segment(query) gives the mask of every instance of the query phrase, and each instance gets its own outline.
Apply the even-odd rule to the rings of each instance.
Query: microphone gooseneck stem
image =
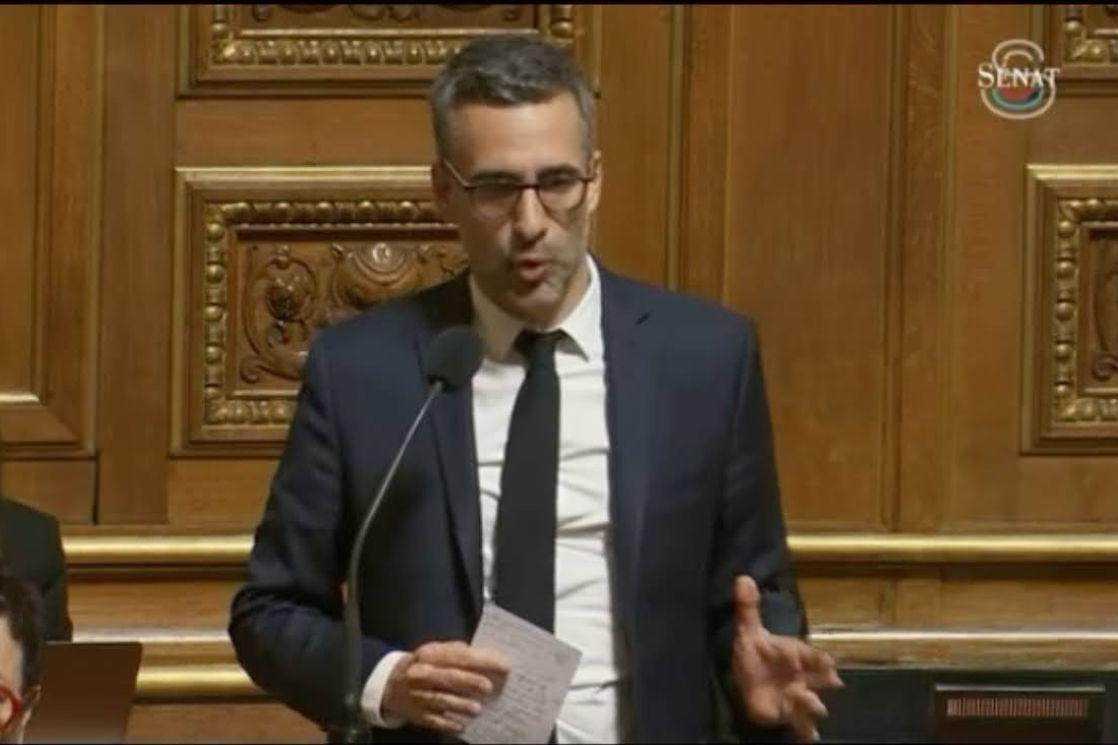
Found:
[[[366,741],[369,728],[361,709],[362,675],[362,634],[360,624],[360,608],[359,575],[360,561],[367,535],[406,450],[433,401],[445,388],[443,381],[437,380],[431,384],[426,398],[386,473],[353,541],[348,568],[344,614],[345,650],[345,701],[346,723],[343,742],[356,743]]]

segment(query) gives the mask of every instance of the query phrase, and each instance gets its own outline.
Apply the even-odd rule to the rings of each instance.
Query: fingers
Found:
[[[815,689],[833,689],[845,687],[837,671],[837,666],[831,655],[811,647],[811,653],[804,660],[805,677],[808,685]]]
[[[771,635],[768,640],[768,644],[759,645],[758,650],[765,662],[781,675],[788,675],[802,678],[810,688],[818,690],[836,689],[846,687],[837,673],[837,666],[832,656],[795,637]]]
[[[805,686],[791,686],[789,692],[789,697],[795,709],[813,718],[826,718],[828,715],[828,711],[817,694],[812,691]]]
[[[479,674],[455,668],[441,667],[417,661],[406,672],[407,680],[413,689],[428,689],[449,692],[460,696],[481,699],[488,697],[494,691],[494,683],[488,678]]]
[[[422,646],[401,661],[390,676],[381,705],[382,711],[435,731],[459,734],[471,719],[481,713],[485,702],[502,684],[509,670],[507,661],[495,651],[471,647],[463,642],[432,642]]]
[[[746,711],[750,719],[759,724],[766,725],[778,724],[788,716],[789,711],[777,688],[770,686],[756,689],[746,697]]]
[[[800,713],[795,713],[789,719],[789,723],[796,735],[797,739],[801,742],[815,742],[819,740],[819,735],[813,720],[807,715]]]
[[[459,714],[465,717],[474,717],[481,713],[482,709],[481,703],[475,699],[465,698],[441,691],[419,690],[412,695],[430,712],[439,712],[443,714]]]
[[[811,648],[799,639],[794,637],[770,635],[764,644],[759,644],[759,652],[762,658],[772,669],[777,676],[787,678],[796,678],[800,677],[804,669],[802,658],[806,652],[810,652]]]
[[[789,712],[788,721],[800,741],[807,742],[815,742],[820,738],[815,723],[815,719],[824,718],[828,715],[827,709],[815,693],[801,685],[789,686],[787,698]]]
[[[460,641],[453,642],[434,642],[423,645],[416,652],[417,659],[421,662],[433,665],[471,670],[479,673],[502,676],[507,674],[509,670],[508,662],[501,654],[493,650],[474,647]]]
[[[465,722],[451,716],[432,713],[425,713],[416,720],[416,723],[423,727],[433,730],[454,734],[459,734],[465,729]]]
[[[747,575],[738,575],[735,579],[733,588],[735,611],[735,620],[740,630],[746,633],[763,631],[760,614],[760,593],[754,580]]]

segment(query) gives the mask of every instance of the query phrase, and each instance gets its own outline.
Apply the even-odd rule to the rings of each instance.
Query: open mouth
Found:
[[[519,258],[514,261],[513,265],[514,275],[523,282],[530,284],[535,284],[544,280],[550,271],[550,262],[544,259],[532,258]]]

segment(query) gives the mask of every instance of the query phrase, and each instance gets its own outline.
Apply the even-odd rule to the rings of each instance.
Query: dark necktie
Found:
[[[555,348],[563,332],[539,333],[523,331],[515,344],[527,361],[526,376],[516,398],[510,423],[501,480],[501,490],[496,526],[495,573],[495,602],[504,609],[550,632],[554,631],[555,589],[556,492],[559,446],[559,383],[554,360]]]

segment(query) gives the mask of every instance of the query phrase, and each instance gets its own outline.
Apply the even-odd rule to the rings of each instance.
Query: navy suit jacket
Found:
[[[803,634],[806,630],[789,560],[774,465],[768,412],[755,333],[750,321],[715,304],[633,282],[602,269],[602,318],[607,374],[607,419],[610,442],[609,470],[616,606],[632,678],[627,698],[628,740],[710,740],[729,730],[744,737],[743,722],[733,694],[729,671],[733,629],[732,582],[739,572],[753,576],[762,590],[763,621],[774,633]],[[426,392],[420,352],[440,329],[472,320],[467,281],[461,277],[410,297],[392,302],[319,332],[310,347],[296,411],[249,560],[247,581],[233,600],[230,633],[240,662],[256,683],[324,727],[342,722],[343,678],[342,586],[354,531]],[[469,386],[438,398],[405,457],[368,538],[362,570],[363,673],[366,678],[385,653],[435,640],[471,639],[482,609],[481,527]],[[408,728],[376,732],[384,740],[430,738],[434,733]]]

